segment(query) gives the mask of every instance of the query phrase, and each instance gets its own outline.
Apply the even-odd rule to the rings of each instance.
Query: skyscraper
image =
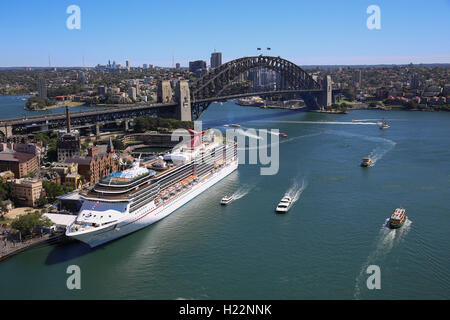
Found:
[[[220,52],[213,52],[211,55],[210,62],[211,68],[215,68],[221,65],[222,63],[222,53]]]
[[[128,91],[129,98],[133,100],[136,100],[137,96],[137,91],[135,87],[130,87]]]
[[[358,69],[354,71],[353,76],[353,82],[355,87],[360,87],[361,85],[362,78],[361,74],[361,70],[359,69]]]
[[[126,60],[126,68],[129,72],[130,70],[130,64],[129,60]]]
[[[38,93],[40,98],[47,98],[47,90],[46,83],[45,79],[41,78],[39,79],[38,80],[37,86],[38,88]]]
[[[417,74],[415,73],[414,73],[411,78],[410,85],[412,90],[413,89],[418,89],[420,85],[420,82]]]
[[[200,60],[196,60],[198,61],[190,61],[189,64],[189,71],[191,72],[195,72],[199,70],[206,70],[206,61]]]

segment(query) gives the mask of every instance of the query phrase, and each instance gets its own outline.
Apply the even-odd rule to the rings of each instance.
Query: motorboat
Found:
[[[386,121],[384,118],[380,123],[379,121],[379,128],[382,130],[390,128],[390,126]]]
[[[373,163],[372,159],[369,157],[365,157],[362,159],[361,166],[362,167],[370,167]]]
[[[281,200],[276,208],[276,212],[279,213],[284,213],[288,212],[292,205],[293,204],[292,200],[293,199],[288,196],[284,196]]]
[[[223,197],[220,202],[221,205],[226,205],[232,202],[233,198],[234,197],[230,196],[227,195]]]

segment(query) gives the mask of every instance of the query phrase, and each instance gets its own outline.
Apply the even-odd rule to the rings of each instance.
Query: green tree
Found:
[[[125,149],[125,145],[122,141],[122,140],[115,138],[117,139],[112,140],[112,144],[113,142],[114,149],[119,150],[123,150]]]
[[[58,184],[48,181],[43,181],[42,183],[45,190],[48,201],[51,202],[55,201],[59,196],[66,194],[72,191],[73,191],[73,189],[69,184],[65,183],[61,185],[56,185]]]
[[[22,235],[26,235],[30,234],[34,230],[39,228],[50,227],[53,223],[47,217],[43,217],[37,210],[35,212],[20,216],[14,219],[11,225],[12,228],[21,231]]]
[[[37,205],[38,207],[42,207],[46,205],[47,203],[48,205],[48,201],[46,197],[40,197],[37,201]]]
[[[0,201],[1,201],[5,200],[10,199],[11,195],[10,185],[6,183],[0,182]]]

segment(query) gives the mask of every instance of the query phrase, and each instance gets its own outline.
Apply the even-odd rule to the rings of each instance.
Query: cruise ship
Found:
[[[176,148],[172,152],[153,160],[145,165],[138,159],[133,163],[132,167],[121,172],[112,173],[89,190],[79,193],[83,203],[76,219],[66,230],[66,235],[94,247],[121,237],[145,227],[162,219],[194,198],[237,169],[238,165],[237,148],[236,142],[219,139],[214,136],[207,139],[204,131],[200,133],[189,130],[195,136],[190,142]]]

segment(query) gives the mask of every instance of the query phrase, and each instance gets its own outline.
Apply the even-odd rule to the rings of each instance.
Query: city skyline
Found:
[[[208,6],[206,2],[198,1],[187,3],[176,1],[170,4],[155,2],[130,1],[126,3],[101,1],[89,2],[85,0],[31,3],[20,0],[13,3],[0,3],[2,39],[7,44],[6,49],[0,53],[0,67],[54,67],[93,66],[115,60],[123,65],[127,59],[132,67],[148,64],[167,67],[175,62],[186,68],[189,61],[202,60],[209,61],[210,55],[215,49],[223,54],[223,63],[243,56],[250,56],[260,54],[255,48],[271,47],[270,55],[283,57],[300,65],[360,65],[424,63],[450,63],[450,45],[447,41],[450,25],[446,16],[450,8],[450,2],[446,0],[436,1],[432,7],[422,7],[420,1],[376,1],[381,11],[381,30],[369,30],[365,24],[369,15],[365,11],[374,1],[353,1],[344,5],[330,1],[315,3],[292,1],[283,1],[275,5],[268,1],[238,3],[234,1]],[[68,15],[65,10],[73,3],[81,8],[81,30],[70,30],[65,26]]]

